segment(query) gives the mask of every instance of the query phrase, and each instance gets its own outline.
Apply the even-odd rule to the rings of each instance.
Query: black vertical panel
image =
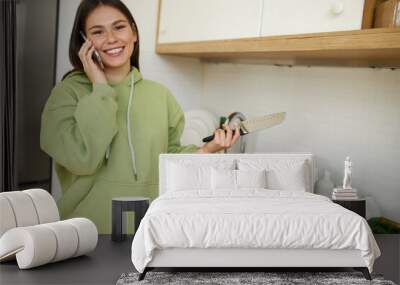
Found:
[[[16,88],[16,160],[15,164],[16,174],[16,184],[19,189],[38,187],[44,188],[50,191],[51,183],[51,160],[40,148],[40,134],[41,114],[45,103],[55,83],[55,75],[57,39],[58,0],[18,0],[16,12],[17,25],[16,52],[17,81]]]
[[[0,147],[0,191],[11,191],[16,190],[15,179],[15,121],[16,97],[15,99],[16,79],[15,72],[16,68],[15,64],[16,22],[15,18],[16,12],[16,0],[9,0],[7,1],[0,1],[0,88],[0,128],[1,132]]]

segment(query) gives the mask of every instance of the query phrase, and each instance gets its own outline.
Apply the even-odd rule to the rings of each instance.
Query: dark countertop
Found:
[[[87,255],[82,256],[25,270],[20,270],[17,265],[16,261],[0,263],[0,285],[17,284],[115,284],[122,273],[135,271],[131,259],[131,249],[132,237],[128,237],[124,242],[111,242],[111,235],[100,235],[96,249]]]

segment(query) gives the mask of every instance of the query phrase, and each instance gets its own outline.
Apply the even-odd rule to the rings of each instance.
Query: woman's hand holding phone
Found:
[[[107,83],[107,79],[104,72],[103,71],[98,64],[95,63],[92,57],[95,50],[94,45],[88,40],[86,40],[79,51],[78,55],[83,65],[84,70],[86,74],[93,84],[94,83]]]

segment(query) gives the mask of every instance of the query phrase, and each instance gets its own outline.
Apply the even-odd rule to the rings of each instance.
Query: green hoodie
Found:
[[[189,153],[197,151],[197,145],[180,146],[180,139],[184,126],[184,115],[174,96],[162,85],[152,81],[144,80],[137,69],[133,68],[130,74],[119,84],[92,84],[84,72],[74,71],[55,86],[43,110],[40,141],[42,149],[54,159],[56,170],[62,189],[62,196],[58,203],[61,216],[64,219],[75,217],[85,217],[90,219],[97,225],[99,233],[111,233],[111,201],[113,197],[128,196],[144,196],[153,199],[158,196],[158,159],[160,153]],[[132,155],[128,140],[127,115],[132,73],[135,79],[134,89],[131,106],[131,133],[134,155]],[[135,179],[134,164],[136,167],[137,179]]]

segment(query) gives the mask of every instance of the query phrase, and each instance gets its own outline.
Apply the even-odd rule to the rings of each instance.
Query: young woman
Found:
[[[194,145],[180,146],[180,139],[184,126],[184,115],[174,96],[163,86],[155,82],[143,79],[139,69],[139,36],[137,27],[131,14],[125,5],[120,0],[83,0],[78,8],[71,36],[69,51],[70,60],[74,68],[54,88],[46,104],[42,115],[41,138],[41,148],[56,161],[56,169],[61,185],[63,193],[59,206],[62,219],[79,216],[89,218],[97,225],[99,233],[111,233],[111,201],[114,196],[144,196],[155,198],[158,194],[158,158],[160,153],[212,153],[231,147],[239,137],[239,129],[234,132],[227,126],[214,132],[215,139],[199,148]],[[96,60],[95,53],[101,58]]]

